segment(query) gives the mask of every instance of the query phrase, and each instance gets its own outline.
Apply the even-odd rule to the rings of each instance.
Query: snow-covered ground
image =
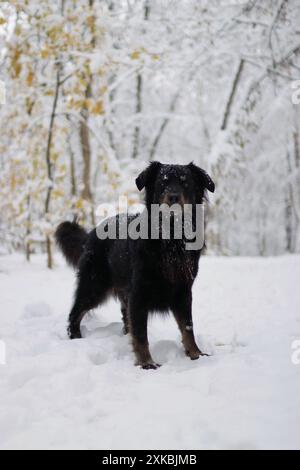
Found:
[[[200,273],[194,289],[194,315],[197,338],[204,351],[213,353],[212,357],[193,362],[184,356],[178,331],[172,318],[153,318],[150,325],[150,343],[154,358],[164,366],[156,371],[143,371],[133,366],[133,357],[127,336],[123,338],[118,305],[112,302],[89,316],[84,323],[84,339],[73,341],[67,340],[65,324],[73,293],[74,275],[61,260],[53,273],[44,269],[44,259],[35,256],[30,266],[19,256],[0,257],[0,297],[1,319],[0,339],[6,344],[6,365],[0,365],[0,448],[12,448],[152,449],[251,448],[300,448],[300,366],[293,365],[291,360],[293,340],[300,339],[300,257],[286,257],[275,259],[236,259],[206,258],[201,260]]]

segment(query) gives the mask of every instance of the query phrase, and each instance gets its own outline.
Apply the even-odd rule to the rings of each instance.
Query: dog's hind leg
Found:
[[[73,307],[69,316],[68,331],[70,339],[81,338],[80,324],[86,313],[100,305],[108,296],[109,289],[102,276],[94,275],[90,272],[87,274],[85,270],[79,272],[79,279],[77,289],[75,295],[75,299]]]
[[[121,295],[120,296],[121,305],[121,309],[123,324],[123,331],[124,335],[127,335],[129,332],[129,321],[128,302],[128,297],[125,293]]]

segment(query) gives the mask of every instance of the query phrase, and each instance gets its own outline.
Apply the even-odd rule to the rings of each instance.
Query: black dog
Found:
[[[170,240],[158,239],[98,239],[97,230],[93,230],[89,235],[76,223],[65,222],[58,227],[56,234],[56,240],[69,264],[78,269],[78,283],[74,305],[70,314],[68,331],[71,339],[81,338],[80,323],[86,313],[103,303],[112,294],[120,300],[125,332],[131,334],[137,364],[146,369],[154,369],[159,366],[153,361],[149,349],[147,331],[148,314],[155,311],[162,312],[172,311],[180,329],[186,354],[194,360],[203,355],[195,342],[192,318],[192,286],[198,272],[198,266],[201,250],[189,251],[185,249],[185,241],[171,238]],[[207,190],[214,192],[216,186],[206,172],[193,164],[185,165],[164,165],[158,162],[153,162],[136,178],[136,185],[140,191],[145,188],[149,221],[151,224],[151,205],[165,203],[169,205],[176,203],[181,205],[190,204],[194,207],[198,204],[202,204]],[[129,222],[135,217],[131,215]]]

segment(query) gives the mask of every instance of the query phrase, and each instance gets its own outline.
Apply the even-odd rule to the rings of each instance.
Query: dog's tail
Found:
[[[71,222],[65,222],[60,225],[57,229],[55,233],[55,237],[57,244],[62,252],[68,264],[74,268],[78,267],[79,260],[83,252],[84,246],[88,236],[87,232],[80,226],[78,225],[76,221]]]

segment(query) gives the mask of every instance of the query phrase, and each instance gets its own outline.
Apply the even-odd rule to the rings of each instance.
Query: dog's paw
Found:
[[[74,330],[68,329],[68,335],[71,340],[76,339],[81,339],[82,337],[81,333],[79,329]]]
[[[201,356],[200,352],[186,352],[186,355],[192,360],[198,360]]]
[[[196,351],[186,351],[186,355],[192,360],[197,360],[201,357],[210,357],[210,355],[205,353],[203,353],[199,350],[194,350]]]
[[[161,368],[161,365],[153,362],[153,364],[151,361],[150,363],[140,364],[140,367],[144,370],[157,370],[160,366]]]

